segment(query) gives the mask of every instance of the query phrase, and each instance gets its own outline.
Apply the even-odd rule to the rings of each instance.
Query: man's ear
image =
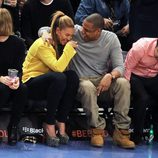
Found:
[[[98,28],[97,30],[96,30],[98,34],[100,34],[102,30]]]

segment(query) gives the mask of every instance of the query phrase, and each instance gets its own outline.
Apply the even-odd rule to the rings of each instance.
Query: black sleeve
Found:
[[[32,36],[31,21],[31,10],[30,5],[26,2],[22,10],[21,17],[21,30],[22,38],[26,39],[25,40],[25,42],[28,48],[31,46],[34,41],[33,37]]]
[[[74,22],[74,12],[72,6],[70,2],[70,0],[65,0],[64,3],[66,4],[63,4],[64,8],[63,12],[67,15],[73,19]]]
[[[22,75],[22,65],[24,61],[26,50],[26,48],[24,42],[22,41],[23,40],[17,37],[17,40],[15,44],[16,46],[16,53],[15,51],[16,55],[15,53],[13,64],[16,70],[17,69],[19,72],[19,77],[23,76]]]

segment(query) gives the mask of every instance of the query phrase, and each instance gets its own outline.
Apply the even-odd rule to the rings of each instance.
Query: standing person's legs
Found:
[[[145,85],[147,88],[148,93],[149,91],[150,97],[150,103],[152,118],[152,122],[154,129],[154,136],[155,140],[158,140],[158,84],[157,86],[158,80],[158,75],[155,77],[146,79],[147,81],[146,80]]]
[[[104,143],[103,132],[104,134],[105,123],[105,119],[100,117],[99,114],[99,106],[97,104],[97,93],[95,85],[89,80],[80,80],[79,88],[78,93],[78,99],[80,100],[86,114],[88,119],[88,122],[89,126],[93,128],[92,131],[91,141],[91,145],[95,146],[102,147]]]
[[[137,144],[139,144],[141,142],[143,131],[145,121],[146,113],[146,108],[148,105],[149,100],[149,96],[145,88],[145,86],[142,80],[137,76],[132,74],[131,79],[131,88],[133,111],[133,115],[132,120],[134,131],[132,138],[133,141]]]
[[[149,106],[151,109],[151,113],[150,113],[152,117],[152,122],[151,123],[153,124],[154,134],[154,140],[157,141],[158,141],[158,98],[156,101],[155,98],[150,97],[150,101],[152,98],[152,102],[151,100],[149,105],[151,106]]]
[[[129,134],[130,136],[128,129],[129,131],[130,122],[131,120],[128,115],[129,110],[130,106],[130,85],[128,81],[126,79],[122,78],[119,78],[114,81],[113,81],[111,86],[109,90],[110,90],[110,94],[111,96],[114,100],[114,109],[113,107],[114,115],[113,122],[115,126],[115,129],[113,135],[113,141],[120,146],[124,148],[134,148],[135,146],[134,142],[130,141],[129,138]]]

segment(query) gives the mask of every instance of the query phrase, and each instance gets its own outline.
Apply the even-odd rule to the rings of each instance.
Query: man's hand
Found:
[[[126,37],[129,33],[129,24],[127,24],[127,25],[122,28],[122,29],[115,33],[119,36],[123,36]]]
[[[113,26],[113,21],[112,20],[108,18],[104,18],[104,25],[106,29],[111,30],[112,30]]]
[[[51,33],[49,33],[46,31],[45,30],[42,34],[42,37],[43,41],[48,43],[50,44],[54,43],[52,41]]]
[[[101,93],[108,90],[111,84],[112,80],[112,75],[109,73],[107,73],[102,79],[99,84],[97,88],[97,94],[99,97],[100,93]]]

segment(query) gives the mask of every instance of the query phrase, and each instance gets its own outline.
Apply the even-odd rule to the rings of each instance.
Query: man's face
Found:
[[[84,41],[89,42],[87,41],[92,41],[97,40],[99,36],[100,30],[99,28],[95,28],[92,23],[88,22],[89,21],[84,20],[82,26],[82,28],[81,33],[84,40]]]

